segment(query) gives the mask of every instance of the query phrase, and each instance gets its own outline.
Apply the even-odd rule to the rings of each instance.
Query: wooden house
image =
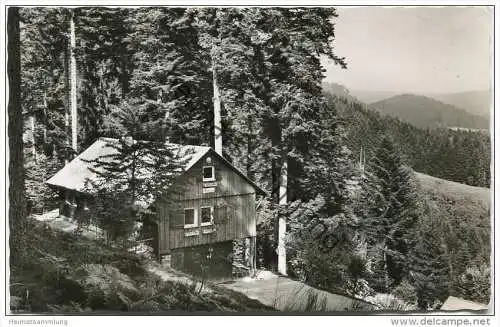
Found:
[[[178,152],[178,156],[183,158],[183,169],[175,172],[175,181],[165,190],[162,198],[142,201],[148,215],[152,215],[155,222],[155,249],[159,257],[170,255],[172,266],[189,271],[196,271],[200,261],[213,262],[213,269],[221,270],[221,274],[225,274],[235,262],[236,244],[243,244],[246,266],[251,269],[255,268],[256,244],[256,196],[265,192],[229,162],[210,147],[174,145]],[[119,143],[116,139],[100,138],[46,182],[50,185],[59,190],[64,199],[61,206],[61,213],[70,216],[86,211],[92,203],[92,197],[98,190],[88,186],[99,177],[95,170],[102,169],[92,164],[97,158],[104,158],[117,151],[117,147],[111,145]]]

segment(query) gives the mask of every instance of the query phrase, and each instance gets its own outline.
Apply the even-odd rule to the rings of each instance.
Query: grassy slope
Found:
[[[423,174],[417,172],[417,177],[426,195],[430,209],[431,217],[440,220],[445,231],[453,234],[447,236],[454,236],[458,237],[458,229],[464,229],[475,233],[476,239],[482,243],[478,245],[484,250],[483,255],[489,257],[491,225],[490,211],[491,195],[490,189],[486,188],[471,186],[438,178]]]
[[[435,232],[442,236],[450,256],[450,264],[453,269],[453,279],[457,278],[467,268],[481,263],[488,264],[491,256],[491,221],[490,212],[491,194],[490,189],[471,186],[433,177],[428,175],[416,173],[427,199],[430,211],[430,218],[438,223],[439,229]],[[464,248],[469,257],[463,257]],[[457,296],[462,294],[454,292]]]
[[[442,179],[420,173],[417,174],[418,179],[425,190],[432,195],[456,201],[459,207],[457,210],[472,212],[486,213],[488,211],[491,199],[491,194],[490,189],[486,188],[470,186],[468,185]]]

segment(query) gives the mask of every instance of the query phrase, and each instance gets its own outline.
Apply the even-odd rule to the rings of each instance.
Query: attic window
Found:
[[[214,166],[203,166],[203,181],[215,181],[215,179]]]
[[[184,211],[184,228],[196,227],[197,225],[197,217],[196,210],[193,208],[185,208]]]

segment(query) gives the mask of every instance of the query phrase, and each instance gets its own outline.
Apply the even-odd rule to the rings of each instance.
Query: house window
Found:
[[[197,225],[197,214],[195,209],[193,208],[185,208],[184,211],[184,226],[185,228],[196,227]]]
[[[214,166],[204,166],[203,169],[203,181],[215,181],[215,179]]]
[[[213,221],[213,207],[201,207],[201,225],[203,226],[212,225]]]

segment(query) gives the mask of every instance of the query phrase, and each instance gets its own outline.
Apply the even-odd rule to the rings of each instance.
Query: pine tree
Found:
[[[345,66],[343,60],[334,55],[331,45],[334,29],[331,20],[336,14],[333,9],[275,8],[216,9],[208,8],[203,10],[196,10],[199,26],[203,26],[201,38],[205,48],[214,51],[215,68],[220,85],[223,107],[223,130],[228,131],[223,140],[234,155],[236,165],[252,173],[253,169],[250,158],[254,159],[254,167],[259,166],[259,176],[271,191],[275,208],[284,207],[287,199],[294,200],[288,193],[297,183],[294,169],[307,161],[308,149],[312,148],[318,134],[318,108],[322,103],[321,86],[322,73],[319,56],[324,54],[337,63]],[[284,232],[285,216],[276,217],[277,229],[281,225],[280,240]],[[256,134],[264,137],[256,141]],[[279,247],[283,253],[282,242]],[[284,272],[284,265],[279,269]]]
[[[106,147],[110,148],[109,154],[88,162],[92,165],[90,169],[96,173],[98,178],[87,186],[91,192],[98,190],[96,210],[94,214],[98,217],[100,225],[110,233],[112,238],[128,236],[133,222],[139,220],[138,212],[145,206],[149,207],[155,200],[165,196],[164,191],[172,184],[176,177],[175,172],[182,171],[185,156],[190,153],[179,153],[179,148],[175,145],[169,143],[156,141],[164,134],[164,126],[161,120],[154,119],[144,107],[124,102],[120,107],[112,106],[110,114],[105,117],[105,130],[107,135],[115,136],[119,139],[105,139]]]
[[[377,252],[383,259],[383,274],[385,279],[383,291],[399,284],[407,273],[406,259],[413,237],[413,229],[418,218],[424,211],[423,200],[419,198],[418,185],[410,168],[406,167],[389,137],[384,137],[369,164],[369,176],[372,180],[363,186],[362,204],[365,208],[361,215],[361,222],[364,231],[372,247],[378,248]]]
[[[42,153],[58,162],[63,161],[68,152],[67,143],[68,138],[64,126],[65,122],[66,98],[67,93],[64,84],[64,73],[65,69],[64,54],[67,49],[67,33],[69,25],[66,19],[66,13],[64,8],[23,8],[20,13],[23,24],[21,26],[21,38],[23,46],[21,50],[22,98],[23,112],[35,119],[35,125],[33,139],[36,152]],[[28,148],[33,144],[26,144]],[[27,160],[33,160],[29,156]]]
[[[134,27],[130,37],[131,48],[134,53],[134,71],[130,81],[130,91],[128,97],[138,105],[146,107],[150,111],[156,111],[155,115],[162,115],[165,122],[170,128],[163,137],[162,142],[167,137],[173,142],[183,144],[210,145],[213,138],[212,119],[213,115],[212,106],[212,77],[209,69],[210,65],[209,54],[200,47],[198,40],[198,32],[195,26],[195,13],[184,8],[142,8],[134,11],[130,19]]]
[[[111,105],[118,105],[130,90],[130,80],[133,68],[133,62],[130,36],[133,25],[127,23],[134,15],[128,8],[82,7],[74,10],[75,14],[75,27],[77,35],[76,46],[76,55],[78,62],[79,80],[79,111],[86,114],[80,115],[79,122],[81,126],[79,133],[81,139],[80,143],[84,148],[94,142],[101,132],[99,128],[103,121],[105,115],[109,113]]]
[[[440,235],[436,235],[434,224],[429,217],[423,217],[419,223],[420,227],[416,236],[417,241],[414,247],[409,254],[409,261],[410,271],[413,281],[412,283],[416,288],[418,300],[418,306],[422,309],[428,309],[433,306],[436,301],[444,301],[449,294],[450,279],[448,261]]]
[[[350,152],[345,146],[345,137],[343,123],[337,114],[338,106],[321,106],[321,123],[322,129],[319,141],[312,152],[310,158],[301,172],[302,177],[296,185],[296,192],[302,191],[301,201],[294,201],[289,209],[290,219],[290,233],[287,244],[291,261],[291,272],[307,280],[310,284],[331,289],[339,289],[357,296],[369,294],[371,291],[364,280],[368,271],[366,252],[363,248],[366,241],[358,231],[359,222],[355,214],[354,207],[357,189],[356,173],[350,156]]]

